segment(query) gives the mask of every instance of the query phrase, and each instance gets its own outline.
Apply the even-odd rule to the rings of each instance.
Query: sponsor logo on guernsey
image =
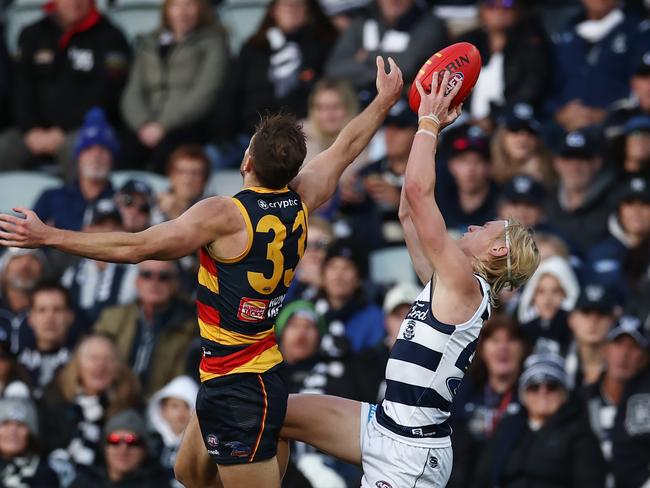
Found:
[[[283,301],[286,294],[284,294],[271,300],[268,306],[267,314],[267,318],[272,318],[276,317],[279,313],[282,307]]]
[[[428,312],[427,308],[428,302],[415,301],[413,305],[406,318],[408,319],[412,319],[421,321],[425,321],[427,317]]]
[[[245,298],[242,298],[240,302],[237,316],[239,320],[246,322],[258,322],[262,321],[267,317],[266,312],[269,305],[269,300]]]
[[[282,200],[270,202],[260,199],[257,200],[258,205],[262,210],[275,209],[282,209],[297,206],[299,206],[299,199],[287,198]]]
[[[385,481],[378,481],[374,484],[378,488],[392,488],[392,485]]]

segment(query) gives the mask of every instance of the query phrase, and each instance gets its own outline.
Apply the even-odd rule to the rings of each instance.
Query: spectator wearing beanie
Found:
[[[162,468],[166,471],[172,487],[183,487],[174,477],[174,465],[177,453],[181,443],[183,433],[195,408],[195,402],[198,391],[198,386],[194,380],[187,376],[180,376],[175,378],[153,395],[148,404],[147,413],[147,419],[153,433],[159,436],[161,445],[154,453],[157,457]]]
[[[48,465],[47,461],[39,455],[39,432],[37,412],[32,402],[27,399],[4,398],[0,400],[0,485],[6,488],[39,488],[43,487],[54,488],[59,487],[59,480],[56,474]]]
[[[504,417],[495,434],[481,454],[476,470],[473,486],[477,488],[497,487],[510,488],[525,486],[530,488],[559,487],[603,488],[605,481],[605,467],[597,439],[591,430],[587,417],[580,401],[569,397],[566,375],[562,358],[552,353],[531,355],[526,361],[519,385],[519,398],[524,408],[516,414]]]
[[[81,472],[70,486],[70,488],[86,488],[90,486],[100,488],[157,488],[170,485],[166,474],[151,455],[151,439],[145,427],[145,420],[137,411],[129,409],[117,413],[108,420],[103,431],[103,450],[106,463],[105,467],[95,466],[91,469]]]
[[[137,266],[131,264],[109,263],[81,257],[76,263],[65,270],[61,279],[61,283],[70,290],[71,299],[75,308],[82,317],[83,323],[89,325],[95,322],[105,307],[119,305],[124,305],[133,301],[137,295],[136,286]],[[102,199],[95,202],[90,209],[90,220],[83,228],[83,232],[110,232],[122,230],[122,223],[121,214],[113,200],[109,199]]]
[[[217,106],[217,95],[227,74],[229,58],[226,33],[223,28],[214,21],[212,6],[208,0],[194,0],[180,3],[169,0],[162,3],[162,26],[140,39],[135,50],[135,60],[121,102],[121,111],[130,131],[129,141],[125,148],[124,160],[129,166],[146,164],[161,173],[170,154],[179,144],[194,143],[201,144],[207,141],[206,123],[211,111]]]
[[[83,124],[85,114],[93,107],[100,107],[106,110],[112,123],[120,121],[117,110],[120,95],[126,81],[130,54],[128,44],[122,33],[96,9],[94,0],[82,0],[72,3],[61,0],[52,0],[44,4],[45,17],[23,29],[18,40],[18,57],[14,87],[12,96],[15,128],[10,129],[0,136],[0,152],[3,169],[22,169],[28,161],[40,158],[55,158],[69,176],[74,172],[74,165],[70,164],[71,148],[75,143],[76,132]]]
[[[112,129],[107,123],[104,112],[100,109],[96,108],[88,112],[85,118],[83,126],[79,132],[75,146],[74,155],[77,165],[77,172],[76,179],[59,188],[45,191],[41,195],[34,206],[34,210],[41,220],[58,228],[78,231],[89,222],[91,215],[90,208],[96,200],[113,197],[114,191],[109,179],[115,156],[119,146]],[[73,177],[71,172],[68,176]]]

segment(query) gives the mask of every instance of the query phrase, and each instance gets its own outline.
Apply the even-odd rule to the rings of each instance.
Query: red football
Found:
[[[452,102],[451,108],[464,101],[478,80],[482,64],[481,58],[478,50],[472,43],[460,42],[449,46],[436,53],[428,59],[419,71],[415,78],[422,83],[424,90],[430,93],[433,73],[445,70],[449,71],[451,75],[447,90],[452,90],[458,81],[463,80],[462,87]],[[420,97],[414,81],[409,92],[409,104],[412,110],[417,114],[420,102]]]

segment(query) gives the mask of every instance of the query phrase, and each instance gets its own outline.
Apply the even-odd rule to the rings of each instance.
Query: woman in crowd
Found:
[[[258,29],[242,48],[233,71],[229,75],[224,101],[228,106],[218,113],[217,123],[220,136],[228,141],[243,134],[246,140],[241,149],[242,155],[259,119],[259,113],[267,109],[273,111],[283,108],[301,118],[306,117],[309,94],[317,80],[322,76],[324,64],[337,33],[327,17],[323,13],[317,0],[271,0]]]
[[[31,401],[24,399],[5,398],[0,401],[0,485],[5,488],[55,488],[59,486],[59,480],[56,474],[39,454],[39,439],[38,418],[36,410]]]
[[[541,182],[547,190],[552,188],[555,183],[556,178],[553,170],[551,153],[545,146],[540,136],[541,125],[533,116],[533,109],[529,104],[518,103],[509,109],[493,135],[491,147],[492,175],[495,181],[500,184],[504,184],[517,174],[527,174]]]
[[[162,24],[160,28],[144,37],[136,49],[135,60],[127,86],[123,95],[121,107],[123,116],[132,132],[132,142],[125,147],[124,157],[127,164],[136,165],[148,161],[156,171],[162,171],[168,156],[175,147],[182,143],[205,143],[205,122],[216,103],[218,91],[227,73],[228,50],[225,32],[214,22],[211,4],[206,0],[165,0],[162,9]]]
[[[41,439],[45,448],[50,453],[50,463],[61,474],[67,476],[74,475],[74,465],[91,466],[96,463],[101,451],[101,433],[106,419],[116,412],[139,405],[140,399],[140,387],[137,378],[118,358],[118,352],[113,340],[107,335],[95,333],[88,336],[80,342],[71,361],[61,370],[50,385],[45,390],[42,407],[42,419],[43,431]]]
[[[452,445],[454,449],[454,467],[448,487],[464,487],[472,479],[474,460],[481,454],[487,441],[493,436],[494,432],[505,415],[517,413],[520,409],[517,391],[517,384],[529,347],[521,327],[512,319],[505,315],[495,315],[483,327],[475,358],[468,372],[467,378],[462,382],[452,405]]]
[[[590,427],[587,415],[578,399],[570,399],[562,358],[552,353],[531,355],[526,361],[525,368],[520,380],[519,397],[524,408],[519,412],[504,418],[493,437],[481,454],[476,470],[473,486],[483,488],[489,487],[512,488],[524,486],[531,488],[554,487],[602,488],[605,484],[605,466],[598,442]]]

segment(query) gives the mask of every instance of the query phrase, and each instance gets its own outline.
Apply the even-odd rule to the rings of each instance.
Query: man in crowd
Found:
[[[542,184],[527,174],[515,175],[511,180],[506,183],[501,192],[501,197],[498,206],[498,217],[502,219],[514,218],[524,225],[534,229],[547,231],[544,224],[545,218],[545,210],[544,206],[546,193]]]
[[[85,113],[94,106],[104,107],[114,124],[118,120],[116,112],[120,95],[127,77],[130,53],[126,38],[96,8],[93,0],[52,0],[44,6],[46,15],[40,20],[26,27],[20,35],[16,80],[12,97],[16,127],[5,132],[0,138],[1,169],[22,168],[29,160],[41,158],[56,158],[68,175],[75,172],[70,160],[71,149],[75,142],[75,132],[82,124]]]
[[[123,230],[129,232],[139,232],[144,230],[151,225],[151,219],[154,202],[154,198],[153,191],[149,184],[143,180],[135,179],[130,179],[122,186],[115,196],[115,202],[120,213],[121,217]]]
[[[42,282],[33,289],[28,320],[31,327],[31,334],[21,341],[18,353],[18,363],[22,365],[29,374],[34,388],[33,393],[36,398],[40,397],[44,388],[54,377],[59,368],[68,363],[71,356],[75,341],[75,335],[69,332],[74,320],[74,316],[68,291],[57,282]]]
[[[17,351],[20,336],[26,326],[26,319],[30,303],[30,296],[33,289],[43,276],[46,262],[44,254],[39,250],[8,248],[0,260],[0,340],[9,342],[13,353]]]
[[[179,269],[174,261],[146,261],[138,264],[138,276],[136,280],[137,300],[131,304],[106,308],[95,325],[95,330],[113,335],[116,339],[118,348],[123,359],[140,378],[143,386],[143,392],[147,397],[164,386],[175,377],[184,373],[186,356],[192,341],[197,335],[195,315],[192,304],[182,299],[178,294],[179,284]]]
[[[74,150],[74,155],[77,162],[77,179],[59,188],[45,191],[38,199],[34,207],[34,211],[43,221],[64,229],[79,230],[89,222],[92,203],[100,199],[112,197],[114,190],[109,180],[109,176],[118,147],[117,141],[113,131],[106,121],[103,111],[99,109],[93,109],[87,114],[84,125],[79,132]]]
[[[608,194],[614,179],[613,173],[604,167],[597,151],[597,143],[588,131],[574,131],[565,135],[554,161],[554,166],[559,176],[559,183],[554,195],[549,199],[547,211],[549,222],[552,222],[562,236],[577,247],[579,252],[585,253],[589,247],[607,237],[607,218],[611,210]]]

